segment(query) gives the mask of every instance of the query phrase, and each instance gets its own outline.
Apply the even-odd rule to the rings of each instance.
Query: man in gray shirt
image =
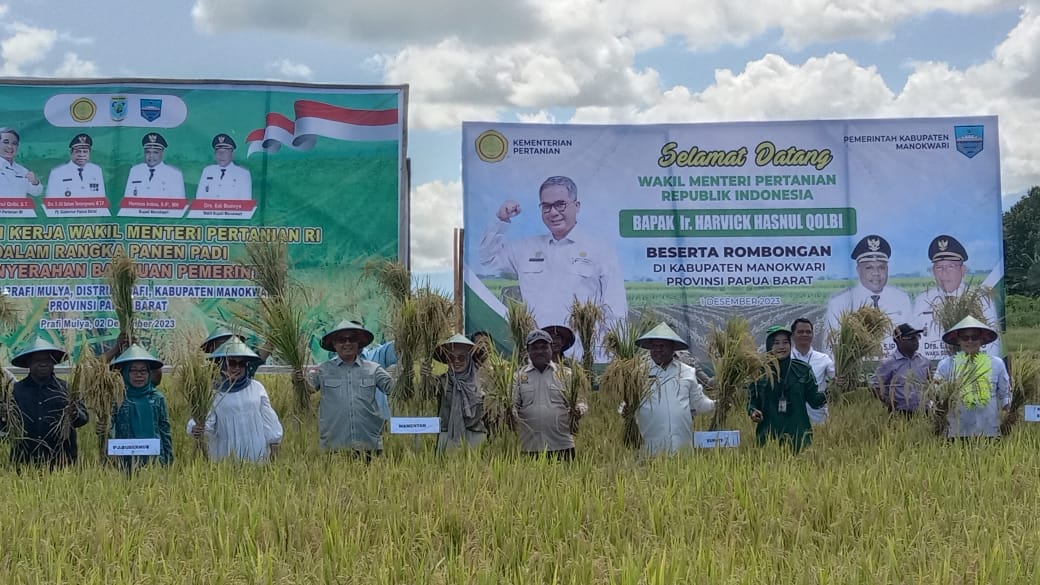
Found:
[[[382,366],[360,357],[361,350],[373,341],[374,335],[358,323],[344,320],[322,338],[321,347],[329,351],[335,351],[336,355],[309,373],[307,379],[312,388],[322,394],[319,409],[319,432],[321,449],[328,451],[350,451],[369,462],[371,457],[382,453],[382,434],[384,419],[376,398],[377,391],[389,395],[393,388],[393,380]]]
[[[568,404],[564,394],[572,374],[571,369],[551,361],[552,353],[552,337],[543,330],[535,330],[528,335],[526,340],[529,362],[520,368],[514,379],[514,406],[522,452],[534,455],[545,453],[549,456],[560,459],[573,459],[575,446],[572,421],[580,418],[587,410],[587,405],[580,400],[572,409]]]

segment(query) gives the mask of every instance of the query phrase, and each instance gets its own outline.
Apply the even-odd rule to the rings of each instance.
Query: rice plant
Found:
[[[117,247],[116,254],[112,257],[106,273],[106,280],[110,288],[110,295],[114,311],[120,324],[120,337],[127,339],[132,344],[135,338],[133,334],[134,320],[133,290],[138,278],[135,262],[132,258],[128,257],[122,247]]]
[[[933,318],[939,325],[944,333],[968,316],[972,316],[995,330],[999,330],[999,324],[989,322],[984,309],[992,304],[993,290],[976,282],[969,281],[966,285],[962,294],[942,296],[932,303]],[[956,353],[957,347],[946,344],[947,353],[952,354]]]
[[[513,352],[521,363],[525,361],[527,353],[526,348],[526,337],[532,331],[538,328],[538,324],[526,303],[511,300],[507,300],[507,322],[511,339],[513,343]]]
[[[1009,434],[1011,429],[1020,419],[1022,407],[1028,404],[1036,404],[1040,399],[1040,351],[1020,351],[1009,357],[1011,388],[1011,403],[1007,412],[1003,415],[1000,428],[1003,435]]]
[[[600,378],[600,392],[622,401],[621,413],[623,420],[622,441],[625,446],[638,449],[642,444],[642,438],[636,418],[637,413],[650,390],[649,381],[649,362],[645,352],[636,345],[636,341],[648,327],[646,323],[634,320],[616,321],[606,332],[604,339],[605,348],[611,358]]]
[[[116,370],[112,370],[102,357],[94,354],[89,345],[85,344],[74,364],[69,384],[70,388],[70,395],[81,397],[93,417],[100,461],[107,460],[105,446],[111,430],[113,416],[125,398],[125,387],[121,374]]]
[[[14,398],[13,387],[15,382],[14,377],[5,371],[0,372],[0,422],[3,422],[6,429],[6,439],[17,438],[22,437],[24,432],[22,414]]]
[[[828,341],[834,354],[836,376],[834,384],[839,393],[846,393],[858,387],[865,375],[864,360],[872,358],[879,359],[883,354],[882,342],[892,331],[891,321],[885,313],[874,307],[865,306],[853,311],[843,311],[839,317],[839,329],[830,331]]]
[[[416,321],[410,330],[417,338],[422,364],[422,372],[418,394],[422,401],[430,401],[436,399],[437,387],[436,377],[430,374],[435,351],[442,341],[450,336],[454,320],[455,306],[451,300],[431,287],[427,284],[416,291],[412,297],[415,304],[414,314]]]
[[[519,364],[514,356],[507,357],[498,352],[493,344],[489,344],[483,363],[478,372],[480,386],[484,393],[484,418],[489,434],[493,436],[515,426],[512,418],[514,402],[514,397],[513,393]]]
[[[712,363],[715,374],[714,379],[714,387],[716,391],[715,408],[710,430],[717,430],[724,428],[728,415],[738,403],[741,395],[749,384],[766,375],[772,375],[773,369],[766,367],[769,358],[774,357],[768,352],[764,355],[759,352],[747,320],[737,314],[727,320],[724,329],[714,325],[708,335],[706,351]]]
[[[366,263],[364,267],[364,274],[374,278],[380,287],[394,303],[402,303],[411,293],[411,273],[401,262],[385,259],[374,259]]]
[[[604,325],[604,314],[603,307],[592,300],[580,301],[575,297],[572,302],[568,322],[569,327],[573,330],[581,342],[583,348],[582,365],[585,371],[590,375],[593,371],[595,353],[596,337],[597,331]]]

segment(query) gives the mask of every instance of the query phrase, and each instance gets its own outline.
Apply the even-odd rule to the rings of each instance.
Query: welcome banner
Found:
[[[747,317],[761,342],[767,327],[803,317],[814,321],[817,347],[823,347],[841,312],[869,304],[883,309],[896,324],[907,322],[926,330],[921,350],[934,360],[944,352],[932,311],[943,296],[962,293],[971,282],[994,290],[985,312],[995,326],[1003,314],[1003,263],[998,132],[996,117],[606,126],[468,123],[463,126],[466,316],[468,330],[490,330],[499,340],[507,337],[503,316],[508,299],[523,300],[531,307],[540,326],[564,324],[574,298],[602,303],[610,319],[633,318],[648,310],[674,324],[702,359],[705,335],[735,313]],[[896,346],[886,339],[887,354]]]
[[[205,329],[234,320],[236,307],[262,294],[240,262],[246,242],[259,239],[287,240],[295,275],[313,294],[312,318],[333,323],[348,314],[366,318],[376,330],[383,301],[359,272],[367,259],[399,257],[399,216],[405,183],[406,88],[217,82],[102,80],[57,82],[15,80],[0,84],[0,284],[25,312],[24,324],[2,334],[7,349],[41,332],[60,342],[69,332],[97,345],[112,339],[118,329],[104,277],[110,257],[120,248],[137,261],[141,278],[135,294],[138,313],[137,329],[145,344],[161,338],[165,330],[182,327]],[[272,129],[272,120],[285,120],[284,136]]]

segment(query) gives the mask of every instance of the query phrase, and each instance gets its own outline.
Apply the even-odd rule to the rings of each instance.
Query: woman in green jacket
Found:
[[[826,402],[825,394],[819,392],[814,374],[808,363],[791,358],[791,331],[784,326],[774,326],[767,330],[766,347],[777,360],[771,367],[773,371],[749,386],[748,391],[749,396],[748,413],[752,421],[757,423],[756,436],[760,445],[773,438],[789,444],[796,453],[812,443],[812,427],[806,408],[806,404],[815,409],[821,408]]]
[[[117,410],[113,420],[112,437],[118,439],[160,439],[160,454],[156,456],[141,456],[123,457],[121,462],[128,470],[146,463],[155,458],[161,465],[166,466],[173,463],[172,436],[165,398],[151,382],[151,371],[162,367],[163,363],[137,344],[133,344],[111,363],[111,368],[121,371],[126,390],[125,399]]]

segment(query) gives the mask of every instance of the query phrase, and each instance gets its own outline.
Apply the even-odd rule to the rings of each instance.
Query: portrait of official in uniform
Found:
[[[165,151],[168,145],[164,137],[156,132],[151,132],[144,135],[142,142],[144,162],[135,165],[131,168],[124,193],[124,197],[133,197],[179,199],[185,199],[183,177],[180,170],[163,162]]]
[[[528,306],[539,325],[566,324],[573,300],[596,302],[603,307],[607,324],[626,317],[628,309],[623,275],[615,250],[604,244],[603,236],[582,229],[578,221],[581,204],[576,183],[567,176],[552,176],[543,181],[538,190],[539,197],[537,211],[549,233],[512,241],[505,240],[511,220],[521,214],[522,208],[518,201],[508,200],[501,205],[495,217],[482,235],[479,246],[479,255],[483,268],[516,273],[522,299]],[[603,354],[597,352],[598,361]]]
[[[966,281],[969,271],[967,263],[968,253],[963,244],[953,236],[944,234],[936,237],[929,244],[928,255],[935,284],[915,297],[913,309],[914,320],[913,324],[924,331],[921,343],[921,353],[930,360],[937,360],[947,355],[945,346],[940,339],[945,329],[935,316],[935,311],[945,300],[962,296],[966,293],[968,285]],[[991,298],[986,298],[981,306],[986,323],[998,331],[1001,329],[995,306]],[[983,348],[987,354],[1000,356],[1000,343],[999,339]]]
[[[237,146],[232,137],[225,133],[215,135],[211,143],[214,153],[215,164],[209,165],[204,168],[199,179],[195,198],[211,200],[252,200],[252,182],[249,170],[237,165],[233,161],[234,152]]]
[[[856,310],[864,306],[870,306],[880,309],[895,323],[907,322],[911,319],[912,305],[909,295],[904,291],[888,284],[889,276],[889,261],[892,253],[890,244],[883,236],[872,234],[861,239],[853,249],[851,257],[856,263],[856,270],[859,282],[854,286],[831,297],[827,304],[825,315],[825,325],[828,332],[838,330],[840,316],[843,312]],[[887,340],[885,348],[893,350],[895,346]]]
[[[0,197],[25,197],[30,195],[35,196],[42,194],[43,190],[43,185],[35,173],[15,161],[19,149],[21,137],[18,132],[10,128],[0,127]]]
[[[91,136],[85,133],[79,133],[69,142],[70,156],[69,161],[51,170],[48,177],[45,197],[105,197],[106,193],[102,170],[97,164],[90,162],[93,143]]]

